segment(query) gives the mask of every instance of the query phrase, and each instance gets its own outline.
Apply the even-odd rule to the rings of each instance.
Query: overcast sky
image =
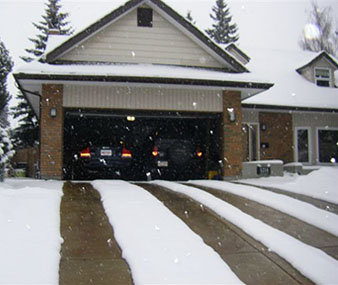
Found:
[[[245,50],[245,46],[252,47],[267,48],[298,49],[298,41],[303,29],[307,22],[312,0],[227,0],[234,22],[238,24],[240,38],[239,45]],[[16,65],[23,64],[19,57],[25,54],[24,49],[33,47],[28,37],[35,37],[38,33],[31,23],[36,23],[41,20],[47,0],[0,0],[0,37],[9,51]],[[119,0],[61,0],[62,11],[70,14],[68,19],[77,32],[108,13],[127,1]],[[210,11],[216,0],[163,0],[184,17],[189,9],[199,28],[203,30],[211,26]],[[331,6],[333,10],[333,17],[338,21],[338,0],[316,0],[320,7]],[[11,92],[15,93],[12,78],[9,83]]]

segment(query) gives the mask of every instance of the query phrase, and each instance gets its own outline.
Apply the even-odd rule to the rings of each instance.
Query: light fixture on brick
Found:
[[[57,114],[57,112],[56,108],[52,107],[50,110],[50,116],[53,118],[55,118]]]

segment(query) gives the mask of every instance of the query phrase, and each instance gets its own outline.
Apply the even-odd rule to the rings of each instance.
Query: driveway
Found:
[[[64,195],[61,206],[61,225],[62,235],[65,240],[62,249],[62,258],[60,264],[60,284],[119,284],[132,284],[132,277],[128,265],[121,256],[121,250],[114,237],[114,230],[109,223],[104,211],[99,194],[90,184],[84,183],[80,184],[64,183]],[[184,195],[173,192],[161,186],[145,183],[137,184],[162,202],[168,209],[185,223],[193,231],[201,237],[206,244],[213,248],[239,278],[246,284],[313,284],[306,278],[283,259],[260,243],[226,220],[218,216],[214,212]],[[248,214],[275,228],[280,230],[306,243],[322,250],[334,258],[338,260],[338,238],[281,212],[260,204],[235,195],[208,188],[202,189],[233,205]]]

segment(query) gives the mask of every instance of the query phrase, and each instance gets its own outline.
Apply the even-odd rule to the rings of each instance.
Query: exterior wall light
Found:
[[[230,122],[235,122],[236,118],[235,113],[235,109],[233,108],[227,108],[228,113]]]
[[[53,118],[55,118],[57,114],[57,112],[56,108],[52,107],[50,110],[50,116]]]
[[[261,131],[266,131],[267,129],[267,128],[266,124],[261,124]]]

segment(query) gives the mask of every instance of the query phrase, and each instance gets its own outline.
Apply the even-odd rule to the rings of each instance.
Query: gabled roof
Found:
[[[324,58],[328,60],[336,69],[338,69],[338,65],[337,61],[330,56],[327,52],[323,51],[314,56],[313,54],[312,57],[307,63],[296,69],[297,72],[300,73],[305,69],[313,65],[314,63],[322,58]]]
[[[304,67],[304,63],[308,64],[314,59],[318,59],[318,56],[328,56],[324,54],[318,54],[307,51],[300,51],[265,49],[259,49],[247,48],[252,59],[248,66],[253,73],[260,77],[265,76],[266,79],[274,83],[273,87],[257,95],[243,101],[244,106],[257,108],[261,107],[267,109],[279,108],[291,110],[293,109],[300,110],[306,109],[311,110],[338,110],[338,88],[321,87],[309,81],[296,71],[299,66]],[[336,66],[338,62],[329,56],[331,62]]]
[[[80,43],[92,36],[97,32],[104,28],[104,27],[120,18],[124,15],[143,4],[147,4],[162,12],[182,28],[189,33],[202,44],[215,53],[229,64],[232,66],[234,72],[248,72],[245,66],[241,64],[238,60],[216,44],[208,37],[188,21],[160,0],[130,0],[118,8],[77,34],[73,36],[54,49],[49,51],[45,56],[45,61],[48,63],[52,63],[56,61],[58,57],[65,53]]]

